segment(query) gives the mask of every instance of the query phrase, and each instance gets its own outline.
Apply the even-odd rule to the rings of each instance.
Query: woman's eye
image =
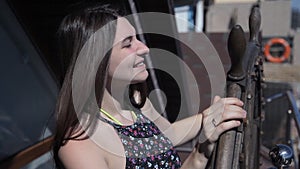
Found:
[[[131,47],[131,43],[127,44],[125,44],[124,43],[123,48],[130,48]]]
[[[122,44],[122,48],[130,48],[132,43],[132,37],[129,37],[125,39]]]

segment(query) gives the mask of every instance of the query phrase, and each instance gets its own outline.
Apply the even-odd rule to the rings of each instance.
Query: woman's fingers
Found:
[[[203,112],[203,129],[200,135],[200,140],[202,140],[206,138],[210,140],[210,141],[214,141],[217,140],[221,133],[232,128],[239,126],[241,123],[239,120],[246,118],[246,112],[242,107],[244,103],[240,100],[236,98],[231,97],[227,98],[220,98],[219,96],[215,96],[213,105],[212,105],[207,109]]]
[[[204,115],[205,120],[211,121],[213,120],[217,122],[218,125],[221,122],[233,119],[241,119],[246,118],[246,111],[242,108],[238,106],[234,105],[227,105],[223,107],[219,107],[219,108],[214,110],[214,112],[207,112],[206,115]]]
[[[222,117],[221,123],[222,122],[231,120],[242,119],[246,118],[246,113],[244,112],[240,112],[232,111],[234,112],[229,112],[224,114]]]
[[[243,106],[243,103],[240,99],[232,97],[228,97],[226,98],[222,98],[218,100],[219,103],[224,105],[227,104],[234,104],[239,106]]]
[[[242,119],[246,118],[246,113],[243,109],[239,108],[241,109],[235,108],[239,110],[237,111],[226,111],[222,114],[215,114],[208,117],[204,120],[206,121],[204,125],[206,124],[212,124],[214,128],[215,127],[219,127],[219,125],[225,122],[232,121],[237,121],[238,119]],[[209,127],[209,125],[208,126],[205,127]]]
[[[233,128],[237,127],[241,125],[241,122],[237,120],[230,120],[232,121],[228,121],[220,123],[216,128],[214,132],[209,139],[212,142],[216,141],[222,133]]]
[[[214,99],[214,104],[213,104],[207,109],[206,110],[204,113],[209,114],[214,113],[218,113],[221,109],[222,111],[223,112],[225,108],[229,105],[243,106],[243,102],[240,100],[236,98],[221,98],[218,96],[217,95]]]
[[[222,115],[222,121],[233,119],[237,119],[246,118],[246,114],[247,114],[245,110],[242,108],[238,106],[231,105],[229,106],[228,106],[223,110]]]

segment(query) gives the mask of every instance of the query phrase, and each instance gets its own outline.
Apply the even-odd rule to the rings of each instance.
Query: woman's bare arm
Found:
[[[97,147],[88,139],[86,140],[82,140],[78,141],[72,140],[68,141],[68,143],[60,148],[59,152],[59,156],[61,160],[66,168],[67,169],[95,169],[99,168],[104,169],[109,169],[109,168],[105,159],[102,153],[99,153],[99,147]]]

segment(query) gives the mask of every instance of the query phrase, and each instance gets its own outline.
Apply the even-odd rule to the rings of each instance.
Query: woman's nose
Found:
[[[144,55],[149,53],[149,49],[145,44],[140,41],[139,42],[137,51],[137,55]]]

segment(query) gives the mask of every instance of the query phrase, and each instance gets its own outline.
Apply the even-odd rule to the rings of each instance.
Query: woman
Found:
[[[148,47],[138,40],[135,35],[135,30],[126,18],[119,16],[117,12],[107,6],[94,6],[82,9],[65,17],[59,29],[62,55],[70,62],[60,94],[57,106],[57,129],[53,151],[57,168],[80,169],[93,169],[97,168],[106,169],[137,168],[205,168],[206,164],[214,146],[214,143],[222,132],[240,125],[239,119],[246,118],[246,112],[240,107],[244,104],[236,98],[221,98],[216,96],[212,105],[202,113],[190,117],[171,124],[155,110],[150,101],[146,98],[145,81],[148,75],[144,61],[144,57],[149,51]],[[201,140],[187,159],[182,164],[174,146],[184,143],[197,136],[199,132]]]

